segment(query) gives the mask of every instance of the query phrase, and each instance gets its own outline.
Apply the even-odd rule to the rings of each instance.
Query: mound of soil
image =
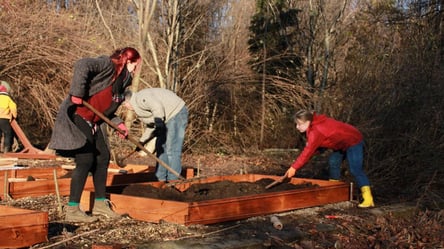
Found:
[[[132,184],[124,188],[121,194],[133,196],[146,197],[156,199],[180,201],[186,202],[201,201],[226,198],[261,194],[269,192],[273,192],[298,189],[319,187],[317,185],[309,182],[302,184],[297,184],[285,183],[279,184],[269,189],[264,188],[274,180],[271,179],[262,179],[255,182],[235,182],[227,180],[210,183],[193,184],[189,188],[182,192],[173,186],[166,186],[158,188],[151,185],[139,184]]]

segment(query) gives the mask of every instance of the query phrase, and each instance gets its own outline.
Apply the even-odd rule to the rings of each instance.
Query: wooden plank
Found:
[[[186,218],[188,214],[188,203],[173,201],[151,199],[142,197],[131,196],[116,194],[110,194],[106,197],[113,203],[113,210],[120,214],[127,214],[134,219],[148,221],[158,223],[163,220],[165,221],[183,224],[186,222]],[[83,211],[91,211],[94,203],[94,191],[83,191],[81,199],[81,203],[80,204]],[[149,199],[149,202],[146,200]]]
[[[2,154],[0,157],[0,162],[9,161],[11,160],[16,162],[17,160],[18,162],[18,158],[8,157],[4,157]]]
[[[67,170],[63,169],[60,167],[50,167],[46,168],[31,168],[11,169],[7,170],[8,177],[24,178],[25,177],[31,176],[35,178],[42,178],[49,179],[53,178],[53,170],[56,169],[57,175],[57,177],[61,177],[67,174],[68,172]],[[5,174],[0,174],[0,181],[3,181],[4,175]]]
[[[33,197],[37,196],[41,196],[53,193],[55,193],[55,183],[53,178],[45,180],[46,179],[40,179],[37,181],[13,182],[9,182],[9,195],[13,198],[20,198],[29,196]],[[109,173],[107,179],[106,186],[120,185],[123,184],[136,183],[152,181],[156,181],[157,180],[154,173],[147,173],[121,174],[115,174]],[[65,196],[69,195],[70,189],[71,178],[58,178],[57,181],[59,189],[60,195]],[[87,190],[93,190],[94,186],[93,181],[91,176],[89,176],[86,181],[84,189]],[[4,190],[3,184],[0,188]]]
[[[0,170],[3,167],[11,167],[17,165],[18,160],[0,160]]]
[[[288,211],[296,209],[322,205],[348,200],[348,186],[340,187],[323,187],[306,190],[295,190],[264,194],[252,196],[231,198],[219,200],[202,202],[196,203],[190,206],[188,219],[185,224],[210,224],[233,220],[237,220],[255,216]]]
[[[9,193],[11,193],[11,188],[15,189],[12,192],[17,191],[21,191],[18,186],[16,187],[10,183],[9,185],[5,186],[5,174],[7,174],[8,182],[12,182],[8,179],[13,179],[30,178],[39,179],[39,181],[46,180],[53,180],[53,170],[56,169],[57,177],[61,177],[68,172],[59,167],[51,168],[29,168],[13,169],[5,171],[0,174],[0,190],[3,194],[6,190]],[[7,199],[4,195],[2,199]],[[36,185],[30,184],[34,187]],[[27,183],[31,181],[25,181]],[[36,196],[35,194],[31,196]]]
[[[48,227],[48,213],[44,212],[22,209],[0,205],[0,239],[0,248],[18,248],[29,247],[35,244],[45,242],[47,241]]]
[[[50,180],[38,181],[18,182],[14,182],[9,184],[9,194],[12,198],[16,198],[41,196],[53,193],[55,193],[55,185],[54,180]],[[69,195],[70,183],[71,179],[69,178],[57,179],[59,187],[60,195],[64,196]],[[87,179],[87,187],[91,185],[91,179]]]
[[[134,164],[128,164],[123,168],[129,171],[127,172],[140,173],[155,172],[156,168],[157,167],[144,165]],[[118,167],[117,165],[114,167]]]
[[[35,153],[21,152],[9,152],[4,154],[6,156],[19,158],[24,159],[55,159],[57,156],[54,154]]]
[[[127,174],[128,172],[127,170],[119,168],[120,169],[114,168],[109,168],[107,169],[108,173],[116,173]],[[70,170],[74,170],[76,166],[74,165],[63,165],[61,166],[63,169]]]

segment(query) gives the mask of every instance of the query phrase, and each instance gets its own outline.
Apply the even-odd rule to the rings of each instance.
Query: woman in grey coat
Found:
[[[105,131],[101,129],[104,123],[93,111],[83,105],[83,101],[87,102],[94,108],[102,113],[120,128],[125,134],[118,134],[123,139],[128,135],[128,131],[121,119],[115,116],[115,112],[124,100],[123,92],[132,83],[132,73],[136,71],[142,59],[136,49],[128,47],[116,50],[111,56],[102,56],[94,58],[84,58],[77,61],[74,66],[74,74],[68,95],[61,105],[55,121],[55,126],[48,147],[63,156],[74,157],[76,165],[71,180],[69,202],[65,210],[65,220],[73,222],[91,222],[96,221],[98,217],[91,217],[80,210],[79,205],[82,192],[89,173],[92,173],[95,192],[95,202],[92,215],[101,215],[111,218],[120,217],[109,208],[109,202],[106,198],[106,188],[107,170],[110,158],[109,146]]]

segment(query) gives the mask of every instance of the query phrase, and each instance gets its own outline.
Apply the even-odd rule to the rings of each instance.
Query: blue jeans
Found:
[[[165,134],[157,137],[156,144],[157,155],[160,160],[164,162],[179,174],[181,174],[182,168],[181,164],[181,160],[182,148],[185,135],[185,131],[188,121],[188,111],[186,107],[183,107],[180,112],[170,119],[166,124],[166,130]],[[179,178],[176,175],[170,172],[164,167],[162,165],[156,164],[156,176],[159,181],[175,180]]]
[[[340,179],[341,164],[345,157],[346,157],[349,165],[350,171],[356,181],[359,188],[363,186],[370,186],[369,180],[363,170],[363,151],[364,143],[363,141],[347,149],[346,152],[340,151],[335,151],[330,155],[329,160],[329,173],[330,179],[334,179],[336,180]]]

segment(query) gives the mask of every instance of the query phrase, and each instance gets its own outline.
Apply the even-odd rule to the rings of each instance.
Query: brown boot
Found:
[[[95,200],[93,211],[92,210],[93,215],[101,215],[111,219],[120,218],[121,216],[121,215],[114,212],[110,207],[112,203],[107,199],[103,200]]]
[[[97,217],[93,217],[88,215],[79,208],[79,206],[65,206],[65,221],[72,222],[81,222],[88,223],[93,222],[98,220],[98,218]]]

